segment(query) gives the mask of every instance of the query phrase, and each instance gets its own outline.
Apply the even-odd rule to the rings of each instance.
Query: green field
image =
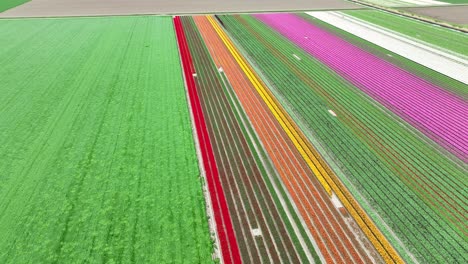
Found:
[[[381,6],[390,7],[398,7],[417,6],[413,3],[407,2],[403,0],[360,0],[360,2],[367,3],[365,2]]]
[[[408,1],[400,0],[361,0],[361,2],[365,2],[388,7],[398,7],[415,6],[419,6],[416,4],[412,3]],[[448,4],[464,4],[468,3],[468,0],[437,0],[440,2],[444,2]]]
[[[207,263],[211,261],[212,245],[209,232],[200,177],[174,32],[171,17],[141,17],[7,20],[0,20],[0,41],[1,45],[0,54],[0,94],[0,263]]]
[[[4,0],[0,1],[0,12],[7,10],[30,1],[31,0]]]
[[[440,1],[453,4],[468,4],[468,0],[438,0]]]
[[[352,16],[389,29],[398,32],[414,39],[417,39],[428,43],[463,55],[468,56],[468,39],[468,35],[463,33],[445,28],[432,25],[431,24],[380,11],[370,10],[359,10],[357,11],[346,11],[345,13]]]

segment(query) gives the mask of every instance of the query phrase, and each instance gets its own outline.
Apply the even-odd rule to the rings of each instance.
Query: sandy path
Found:
[[[468,5],[454,5],[450,6],[443,6],[425,7],[405,8],[404,10],[408,11],[415,14],[426,16],[439,20],[464,25],[468,25]]]

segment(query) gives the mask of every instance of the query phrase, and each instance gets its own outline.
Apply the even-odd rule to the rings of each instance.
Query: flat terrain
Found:
[[[168,17],[142,17],[0,20],[0,95],[0,242],[0,263],[78,263],[84,261],[91,263],[210,263],[212,248],[197,160],[172,19]]]
[[[405,35],[409,38],[428,43],[465,56],[468,56],[468,47],[466,44],[468,41],[468,35],[463,33],[416,20],[401,16],[399,16],[384,12],[375,10],[353,10],[345,12],[345,13],[362,20]]]
[[[2,0],[0,3],[0,12],[2,12],[6,10],[22,4],[30,0]]]
[[[422,7],[408,8],[404,8],[404,10],[420,15],[431,17],[438,20],[463,25],[468,25],[468,5],[455,5],[451,6],[444,6]]]
[[[254,0],[203,0],[199,1],[183,0],[176,1],[166,0],[136,0],[132,1],[124,0],[105,0],[101,1],[91,0],[35,0],[0,14],[0,17],[51,17],[74,16],[122,15],[143,14],[182,14],[224,12],[272,11],[313,10],[350,9],[360,8],[360,6],[341,0]]]

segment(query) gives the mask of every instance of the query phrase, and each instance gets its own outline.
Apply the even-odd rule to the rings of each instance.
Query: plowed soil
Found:
[[[144,14],[186,14],[203,13],[236,12],[273,11],[317,10],[355,9],[360,6],[341,0],[258,0],[254,1],[248,0],[202,0],[198,1],[184,0],[173,1],[167,0],[104,0],[100,1],[92,0],[36,0],[12,9],[0,14],[0,17],[52,17],[75,16],[123,15]]]
[[[427,7],[405,8],[406,11],[409,11],[415,14],[426,16],[442,21],[452,23],[463,25],[468,25],[468,5],[457,5],[455,6],[447,6]]]

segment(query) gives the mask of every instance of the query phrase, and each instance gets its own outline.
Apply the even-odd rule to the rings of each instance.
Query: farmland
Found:
[[[24,3],[30,0],[5,0],[0,3],[0,12],[2,12],[11,8],[15,7]]]
[[[130,5],[119,0],[93,1],[37,0],[0,13],[0,135],[0,263],[8,263],[364,263],[468,263],[467,226],[468,96],[468,40],[462,32],[376,9],[350,10],[362,6],[338,1],[271,1],[269,6],[260,1],[210,1],[195,3],[138,0]],[[447,4],[436,0],[393,0],[386,4],[402,6]],[[267,10],[292,11],[311,4],[314,11],[290,13],[261,13]]]
[[[468,40],[468,36],[460,32],[453,31],[445,28],[435,27],[422,22],[398,16],[393,15],[383,12],[371,10],[364,10],[360,11],[346,11],[345,13],[355,17],[406,35],[406,36],[420,40],[465,56],[468,56],[468,48],[465,44]]]
[[[210,260],[212,249],[199,172],[175,38],[171,19],[158,17],[99,18],[0,21],[0,32],[14,37],[7,45],[3,44],[0,54],[3,66],[0,70],[2,76],[0,130],[2,144],[0,148],[1,210],[0,226],[2,237],[0,244],[0,263],[80,262],[85,259],[91,262],[190,262],[206,262]],[[45,30],[49,33],[31,41],[31,37]],[[22,55],[13,57],[20,49]]]
[[[349,187],[355,186],[355,197],[362,195],[364,200],[370,201],[371,205],[392,227],[393,232],[407,237],[402,239],[418,258],[435,259],[440,256],[446,258],[452,257],[454,261],[466,258],[463,252],[463,211],[455,218],[460,220],[449,220],[463,205],[463,199],[456,208],[444,210],[447,205],[445,201],[440,200],[442,207],[434,206],[440,193],[451,193],[456,196],[459,188],[435,191],[434,187],[438,185],[440,175],[451,176],[458,185],[465,172],[457,164],[439,154],[436,148],[425,143],[413,128],[409,130],[407,126],[402,126],[398,117],[391,114],[386,110],[375,106],[370,98],[334,74],[314,59],[308,59],[304,51],[294,46],[257,20],[249,16],[222,17],[223,24],[251,57],[263,74],[270,79],[277,92],[277,97],[285,100],[284,104],[291,107],[291,113],[298,114],[297,123],[304,123],[305,131],[309,130],[316,140],[320,140],[328,154],[334,153],[330,163],[336,158],[340,170],[344,171],[342,181],[350,180]],[[430,226],[434,230],[428,232],[437,236],[446,232],[450,239],[437,238],[433,241],[453,241],[452,247],[446,244],[447,250],[444,256],[439,245],[433,246],[421,242],[420,235],[424,236]],[[260,19],[272,25],[274,21],[285,21],[289,15],[257,15]],[[380,190],[382,186],[393,186],[395,191],[384,195],[375,191]],[[325,110],[332,109],[338,116],[338,121]],[[317,34],[301,32],[301,39]],[[291,25],[291,31],[300,27],[291,23],[278,25]],[[387,175],[377,181],[372,175]],[[406,226],[412,226],[413,235],[407,232]],[[293,75],[302,77],[293,79],[284,77]],[[398,191],[396,198],[387,196]],[[419,208],[421,214],[414,214],[415,208]],[[421,223],[421,232],[414,223]],[[419,177],[413,178],[418,171],[422,171]],[[433,167],[435,162],[441,162],[439,166]],[[385,230],[385,225],[380,224],[380,229]],[[460,249],[458,257],[453,252]],[[465,197],[467,193],[460,193],[460,197]],[[400,222],[402,232],[397,231]],[[453,223],[461,223],[457,228]],[[443,168],[450,171],[437,171]],[[402,158],[409,161],[402,163]],[[425,182],[422,186],[421,179]],[[293,54],[287,56],[281,54]],[[445,197],[453,197],[449,194]],[[348,140],[346,134],[350,135]]]

